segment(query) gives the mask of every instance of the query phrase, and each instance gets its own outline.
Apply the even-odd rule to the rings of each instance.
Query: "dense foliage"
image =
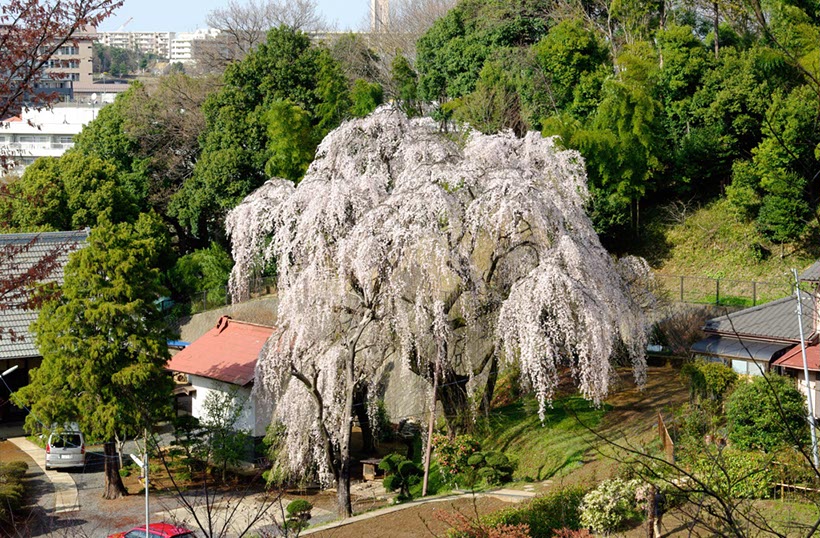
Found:
[[[125,492],[119,477],[113,446],[114,438],[134,436],[156,421],[167,418],[170,408],[171,381],[162,368],[168,360],[166,327],[155,302],[163,294],[158,267],[159,259],[167,252],[167,245],[158,240],[160,223],[148,214],[143,214],[135,224],[121,223],[117,224],[101,219],[91,233],[86,247],[73,253],[66,267],[62,295],[44,305],[33,328],[38,348],[43,357],[42,366],[31,371],[31,382],[14,394],[14,400],[32,410],[26,417],[26,429],[34,432],[50,429],[51,425],[77,422],[89,439],[106,442],[106,498],[114,498]]]
[[[24,461],[10,461],[8,462],[0,462],[0,523],[14,521],[15,513],[23,507],[25,497],[22,480],[29,466]]]
[[[726,412],[729,439],[738,448],[746,450],[761,450],[765,452],[772,452],[784,446],[805,445],[808,437],[808,426],[805,396],[799,392],[791,378],[772,374],[765,377],[761,376],[755,377],[751,382],[739,384],[728,399]]]
[[[590,207],[597,229],[613,239],[624,229],[641,230],[641,205],[657,205],[680,199],[706,202],[726,193],[738,218],[753,220],[762,235],[776,243],[804,240],[812,220],[811,207],[820,190],[814,149],[820,141],[816,41],[818,22],[813,6],[783,2],[720,5],[701,10],[696,3],[556,4],[533,0],[515,3],[463,0],[419,39],[417,64],[419,96],[438,105],[439,118],[455,117],[487,133],[510,128],[520,133],[530,128],[561,136],[564,144],[580,151],[587,161],[592,197]],[[628,248],[630,234],[620,234],[617,241]]]

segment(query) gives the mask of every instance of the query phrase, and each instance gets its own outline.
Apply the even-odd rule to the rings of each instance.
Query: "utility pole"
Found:
[[[149,507],[149,465],[148,442],[148,431],[146,427],[144,431],[145,436],[144,443],[144,452],[142,462],[134,454],[130,454],[132,459],[142,470],[144,479],[145,493],[145,538],[150,538],[149,530],[150,526]]]
[[[808,418],[810,427],[812,446],[812,452],[813,462],[815,469],[820,469],[820,458],[818,455],[818,448],[816,428],[816,424],[813,406],[812,390],[810,384],[805,341],[802,320],[802,304],[800,291],[798,274],[796,269],[791,269],[795,280],[795,292],[797,303],[798,322],[801,347],[808,411]]]

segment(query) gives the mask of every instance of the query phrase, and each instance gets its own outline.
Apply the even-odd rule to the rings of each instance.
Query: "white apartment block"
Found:
[[[36,111],[32,109],[24,110],[20,116],[0,122],[0,154],[10,157],[16,163],[10,171],[19,174],[39,157],[58,157],[74,145],[74,136],[78,134],[84,126],[95,118],[100,106],[56,105],[53,109]]]
[[[196,41],[204,41],[216,39],[220,32],[216,29],[209,28],[205,29],[198,29],[193,32],[180,32],[176,34],[171,43],[170,62],[177,62],[185,64],[195,62],[195,58],[197,45]]]
[[[131,50],[137,50],[146,54],[151,53],[157,55],[160,59],[169,60],[171,51],[171,44],[175,37],[175,32],[145,32],[107,31],[109,32],[98,32],[98,41],[105,45]]]

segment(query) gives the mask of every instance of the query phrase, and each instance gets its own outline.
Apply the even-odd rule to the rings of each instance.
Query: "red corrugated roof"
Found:
[[[226,316],[222,316],[214,328],[173,356],[166,366],[168,370],[201,376],[237,385],[243,386],[253,381],[257,358],[265,343],[275,329],[271,327],[251,324],[233,320]]]
[[[801,347],[799,344],[792,348],[784,355],[773,363],[773,365],[782,366],[788,369],[803,371],[803,363]],[[806,346],[807,367],[811,371],[820,371],[820,346],[815,344]]]

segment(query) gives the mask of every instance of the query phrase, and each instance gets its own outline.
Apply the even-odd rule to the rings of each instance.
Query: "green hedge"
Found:
[[[490,526],[528,524],[530,531],[530,536],[548,538],[554,535],[554,531],[565,528],[576,529],[581,528],[579,508],[586,491],[583,487],[568,487],[551,492],[533,499],[522,506],[502,510],[484,517],[483,521],[485,525]],[[451,538],[465,538],[460,533],[451,533]]]
[[[11,513],[21,508],[23,503],[24,495],[24,489],[21,481],[29,466],[25,462],[19,461],[13,461],[8,463],[0,463],[0,520],[9,521]]]

